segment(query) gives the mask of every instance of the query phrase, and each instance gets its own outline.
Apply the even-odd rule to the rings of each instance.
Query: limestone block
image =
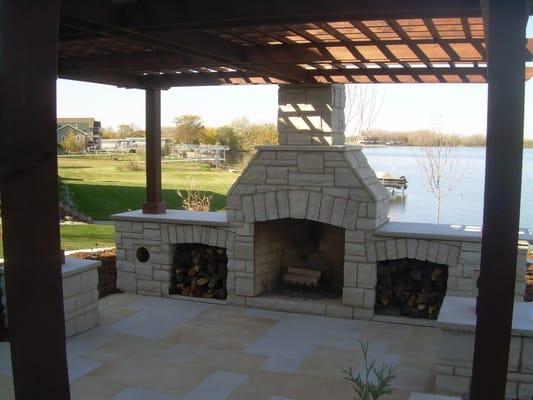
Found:
[[[282,166],[267,166],[267,178],[283,179],[287,179],[288,177],[288,167]]]
[[[332,225],[341,226],[343,225],[343,221],[346,208],[347,200],[343,198],[335,198],[334,200],[330,222]]]
[[[242,200],[243,206],[243,210],[245,221],[255,221],[255,217],[253,200],[252,196],[243,196]]]
[[[437,259],[436,262],[440,264],[446,264],[448,259],[448,255],[450,247],[447,245],[443,244],[439,244],[438,247]]]
[[[366,248],[365,244],[361,243],[345,243],[345,254],[348,255],[362,256],[366,256]]]
[[[323,195],[322,198],[318,220],[321,222],[326,223],[330,223],[331,213],[333,206],[334,198],[331,196],[327,195]]]
[[[446,264],[452,267],[457,265],[458,263],[459,255],[460,251],[459,247],[454,246],[450,246],[448,254],[448,258]]]
[[[188,225],[183,227],[184,234],[183,241],[185,243],[194,243],[193,229],[192,226]]]
[[[152,272],[153,272],[151,264],[142,263],[138,263],[137,265],[136,263],[135,274],[137,279],[152,279]]]
[[[449,394],[465,394],[469,392],[470,378],[466,377],[446,375],[438,374],[436,384],[438,393]]]
[[[158,281],[170,282],[171,277],[171,273],[170,271],[160,270],[154,270],[153,273],[153,280]]]
[[[365,189],[361,188],[357,188],[359,189],[351,189],[350,192],[350,198],[353,200],[361,202],[366,202],[373,201],[373,200]]]
[[[323,172],[324,166],[323,154],[319,152],[311,152],[307,153],[301,153],[298,155],[297,162],[299,172],[304,173],[317,173],[319,174]]]
[[[137,288],[136,284],[136,280],[135,273],[121,271],[117,271],[117,288],[125,292],[130,293],[135,293]]]
[[[236,195],[232,194],[233,195],[228,195],[227,200],[227,208],[231,208],[240,209],[242,206],[241,196]]]
[[[442,329],[439,350],[439,362],[448,365],[471,367],[473,358],[474,340],[474,334],[470,332],[453,331],[444,329],[443,331]]]
[[[345,230],[345,240],[346,242],[359,243],[365,243],[365,232],[361,231],[353,230],[347,230],[349,229]]]
[[[376,247],[374,243],[368,243],[366,244],[366,248],[367,260],[370,262],[376,262],[377,260]]]
[[[437,262],[437,258],[439,246],[439,244],[434,242],[430,242],[428,248],[426,259],[431,262]]]
[[[310,192],[308,202],[306,214],[306,219],[314,221],[317,221],[319,216],[320,207],[322,195],[320,193],[316,192]]]
[[[357,277],[358,287],[363,288],[367,288],[374,289],[377,283],[377,278],[376,263],[358,263],[357,273]]]
[[[80,282],[81,290],[82,292],[86,291],[90,291],[98,287],[98,274],[97,269],[90,269],[92,270],[82,272],[80,278]]]
[[[288,179],[290,185],[313,186],[323,187],[324,186],[334,186],[334,179],[333,175],[329,174],[322,174],[302,173],[290,172],[289,175],[289,181]]]
[[[365,289],[364,292],[364,308],[369,309],[374,309],[376,293],[375,289]]]
[[[529,399],[533,397],[533,384],[531,383],[524,383],[520,382],[518,386],[518,395],[520,399]]]
[[[76,334],[78,334],[89,330],[95,327],[99,324],[99,313],[97,308],[85,313],[75,318],[76,330]]]
[[[254,280],[251,278],[241,278],[237,277],[235,281],[235,292],[237,295],[246,296],[253,296],[254,294]]]
[[[289,212],[291,218],[295,218],[304,219],[306,215],[308,197],[309,193],[306,191],[289,191],[288,195],[289,197]]]
[[[258,184],[264,184],[266,179],[266,170],[265,166],[259,165],[255,165],[251,164],[243,172],[239,181],[243,183]]]
[[[242,272],[246,271],[246,261],[244,260],[240,260],[233,258],[229,259],[228,260],[228,270],[234,272]]]
[[[203,237],[202,226],[196,225],[195,224],[192,228],[193,232],[193,239],[195,243],[202,243],[205,238]]]
[[[143,223],[141,222],[131,222],[131,232],[136,233],[142,233],[143,231]]]
[[[387,258],[389,260],[393,260],[398,259],[397,251],[396,246],[396,241],[394,240],[386,240],[385,243]]]
[[[144,239],[153,240],[160,240],[161,238],[161,233],[160,229],[144,229],[143,233],[143,237]]]
[[[344,261],[344,285],[348,287],[357,287],[357,263]]]
[[[266,219],[266,210],[265,201],[263,193],[258,193],[253,196],[254,213],[256,222],[257,221],[265,221]]]
[[[63,278],[63,294],[64,298],[67,298],[78,295],[81,291],[81,274],[76,274]]]
[[[479,265],[481,260],[481,253],[479,252],[467,251],[462,250],[459,257],[459,262],[472,264]]]
[[[135,272],[135,265],[133,262],[122,260],[117,260],[116,264],[117,268],[117,271],[134,272]]]
[[[342,187],[360,187],[362,186],[352,170],[348,168],[335,168],[335,185]]]
[[[375,243],[376,252],[378,261],[387,260],[387,255],[386,246],[384,241],[379,241]]]
[[[157,294],[161,294],[161,282],[159,281],[138,279],[137,282],[137,290],[139,290],[156,293]]]
[[[374,219],[364,218],[358,218],[357,222],[356,223],[356,228],[359,230],[372,230],[376,228],[376,222]]]
[[[236,241],[234,247],[235,257],[239,259],[248,260],[252,260],[253,258],[253,243],[238,241]]]
[[[131,232],[131,222],[127,221],[115,221],[114,223],[116,232]]]
[[[407,240],[405,239],[397,239],[396,242],[397,254],[397,258],[400,259],[407,258]]]
[[[522,339],[523,341],[523,347],[521,361],[521,368],[520,372],[524,373],[533,374],[533,338],[528,338],[526,337]]]
[[[421,260],[423,261],[427,259],[427,255],[429,246],[429,242],[425,240],[419,240],[417,248],[416,257],[416,259]]]
[[[345,287],[343,289],[343,304],[362,308],[364,303],[364,289],[362,288]]]
[[[290,216],[289,205],[288,192],[286,191],[277,191],[276,194],[277,204],[278,214],[280,219],[287,218]]]
[[[274,220],[278,219],[277,201],[275,192],[268,192],[264,194],[265,199],[266,213],[266,219],[269,220]]]

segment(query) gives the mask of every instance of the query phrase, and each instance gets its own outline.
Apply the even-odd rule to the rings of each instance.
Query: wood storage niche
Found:
[[[171,278],[170,293],[185,296],[204,298],[226,299],[227,295],[226,284],[226,280],[228,271],[227,266],[227,257],[225,248],[218,247],[201,244],[178,244],[175,252],[173,273]]]

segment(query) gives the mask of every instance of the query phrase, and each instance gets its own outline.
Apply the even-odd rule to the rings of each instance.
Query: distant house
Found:
[[[84,150],[94,151],[95,150],[99,150],[101,145],[101,139],[100,135],[101,123],[93,118],[57,118],[57,141],[58,145],[61,145],[69,134],[73,133],[76,140],[81,146],[82,144]]]
[[[62,125],[58,127],[56,132],[57,134],[57,142],[59,146],[62,146],[65,141],[70,134],[73,134],[76,141],[80,146],[80,148],[85,150],[89,141],[88,137],[88,133],[70,124],[65,124],[67,125]]]

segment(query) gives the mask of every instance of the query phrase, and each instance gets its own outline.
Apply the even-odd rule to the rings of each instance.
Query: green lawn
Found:
[[[137,156],[129,156],[113,157],[59,157],[59,174],[69,190],[76,206],[80,211],[96,220],[108,219],[110,214],[140,208],[145,199],[145,181],[144,160],[138,160],[143,170],[133,171],[127,169],[128,161]],[[181,202],[176,194],[176,190],[186,190],[194,180],[198,190],[206,192],[213,196],[212,205],[212,210],[223,210],[226,205],[226,195],[230,186],[237,179],[238,174],[195,164],[172,161],[166,161],[162,165],[163,196],[168,208],[181,208]]]
[[[91,224],[89,225],[62,225],[60,229],[61,231],[61,246],[63,250],[71,250],[92,248],[99,247],[110,247],[114,246],[114,225],[99,225]],[[0,239],[0,258],[3,258],[3,245]],[[0,234],[1,232],[1,225],[0,227]]]

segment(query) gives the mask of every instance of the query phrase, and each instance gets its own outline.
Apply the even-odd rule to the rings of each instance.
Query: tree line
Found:
[[[254,146],[265,144],[277,144],[278,138],[277,128],[274,124],[268,123],[254,123],[245,117],[236,119],[229,124],[217,127],[207,127],[199,115],[186,114],[174,118],[174,126],[170,127],[162,127],[162,136],[166,138],[168,142],[175,144],[213,144],[226,145],[230,147],[232,151],[246,151],[253,150]],[[118,129],[108,128],[102,130],[102,139],[112,138],[145,137],[145,131],[132,124],[120,124]]]
[[[396,132],[384,130],[371,129],[364,132],[362,136],[375,138],[384,143],[394,141],[407,146],[428,146],[437,139],[442,140],[443,135],[447,144],[453,146],[486,146],[486,136],[479,134],[465,136],[452,134],[444,134],[431,130],[421,130],[400,132]],[[524,138],[524,147],[529,148],[533,148],[533,139]],[[359,137],[351,136],[346,139],[353,142]]]

